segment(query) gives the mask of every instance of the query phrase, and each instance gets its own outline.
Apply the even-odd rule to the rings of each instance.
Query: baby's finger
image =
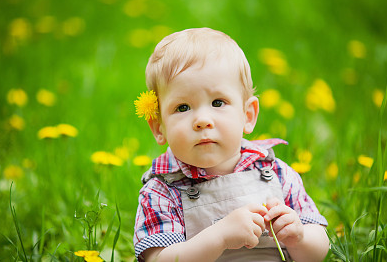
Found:
[[[246,206],[247,208],[250,212],[259,214],[263,216],[267,214],[268,210],[265,206],[259,204],[251,203]]]
[[[274,206],[270,209],[269,209],[268,213],[264,216],[264,219],[267,221],[269,221],[277,217],[282,215],[291,213],[293,210],[289,207],[283,204],[282,204]]]
[[[279,232],[281,229],[293,223],[294,223],[294,217],[290,214],[286,214],[279,217],[274,221],[273,222],[272,226],[275,233]]]
[[[266,206],[268,210],[269,210],[275,206],[281,205],[282,203],[278,198],[274,197],[274,198],[267,199],[267,201]]]
[[[265,228],[265,223],[264,218],[260,215],[256,213],[252,213],[252,218],[254,223],[261,228],[261,234],[262,232]]]

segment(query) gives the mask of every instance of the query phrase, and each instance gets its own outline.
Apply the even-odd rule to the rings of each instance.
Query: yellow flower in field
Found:
[[[14,165],[9,165],[4,169],[3,174],[6,179],[12,180],[21,178],[24,174],[24,173],[23,169],[18,166]]]
[[[365,44],[357,40],[353,40],[348,43],[348,50],[350,55],[356,58],[365,58],[366,54],[366,49]]]
[[[25,126],[25,122],[23,118],[15,114],[11,116],[9,120],[9,123],[12,128],[21,131],[19,130],[23,130]]]
[[[265,90],[259,97],[259,101],[261,106],[265,108],[270,108],[274,107],[279,104],[279,103],[281,100],[281,96],[280,92],[274,89],[267,89],[269,90]]]
[[[122,146],[115,148],[115,152],[114,150],[115,155],[122,159],[123,160],[128,160],[130,157],[130,153],[129,149],[125,146]]]
[[[147,11],[147,5],[145,1],[143,0],[130,0],[129,2],[128,0],[124,6],[124,13],[130,17],[138,17],[146,13]]]
[[[49,33],[53,31],[56,25],[56,21],[55,17],[51,16],[44,16],[40,18],[39,19],[35,25],[35,28],[38,33]]]
[[[361,174],[358,170],[354,175],[353,177],[353,181],[354,183],[358,183],[361,177]]]
[[[107,165],[122,166],[123,164],[123,160],[118,157],[108,152],[102,151],[98,151],[94,153],[93,153],[91,157],[92,162],[99,164]]]
[[[31,26],[28,20],[24,18],[16,18],[10,23],[9,28],[9,33],[11,37],[13,37],[18,40],[25,40],[29,38],[30,38],[32,32],[31,27]]]
[[[262,63],[268,66],[268,69],[273,73],[279,75],[287,75],[289,71],[289,68],[286,60],[284,54],[280,51],[275,49],[269,48],[264,48],[259,50],[258,55],[259,58]]]
[[[331,113],[335,111],[336,104],[334,99],[332,93],[331,89],[325,81],[321,79],[317,79],[308,90],[306,97],[306,104],[309,109],[312,110],[322,109],[326,111]]]
[[[85,26],[85,20],[79,17],[71,17],[63,22],[62,28],[65,35],[74,36],[81,34],[84,30]]]
[[[352,68],[346,68],[342,70],[341,75],[342,78],[345,84],[350,85],[355,85],[358,81],[358,77],[356,71]]]
[[[23,167],[27,169],[34,169],[36,167],[36,163],[30,159],[26,158],[24,160],[23,158],[22,165]]]
[[[384,93],[383,91],[379,89],[375,89],[372,94],[372,99],[374,103],[377,107],[381,107],[384,97]]]
[[[387,171],[385,171],[384,176],[384,181],[386,181],[387,179]]]
[[[57,127],[58,132],[60,135],[72,137],[76,137],[78,135],[78,131],[74,126],[67,124],[59,124]]]
[[[99,257],[99,253],[100,252],[96,251],[80,250],[82,251],[78,251],[74,252],[75,255],[81,257],[83,257],[85,261],[92,262],[99,262],[103,261],[103,259]]]
[[[27,103],[28,101],[28,97],[24,90],[22,89],[12,89],[8,91],[7,96],[7,100],[9,104],[14,104],[20,107],[24,107]]]
[[[287,129],[286,125],[282,122],[277,120],[274,120],[270,126],[270,130],[269,128],[270,133],[276,136],[278,136],[282,138],[285,138],[287,135]]]
[[[338,167],[336,163],[337,162],[333,162],[329,164],[326,171],[327,173],[328,178],[332,179],[330,180],[335,180],[337,178],[338,174]]]
[[[152,40],[152,34],[150,30],[144,29],[138,28],[140,29],[135,29],[129,33],[128,38],[129,43],[133,46],[137,48],[142,48],[148,45]]]
[[[271,138],[272,137],[268,134],[266,133],[262,133],[264,134],[261,134],[254,139],[255,140],[263,140]]]
[[[55,94],[45,89],[40,89],[37,94],[36,97],[36,98],[39,103],[49,107],[54,105],[56,101],[56,97]]]
[[[292,119],[294,116],[294,108],[292,104],[286,101],[281,101],[277,108],[278,113],[283,117],[286,119]]]
[[[358,159],[358,163],[364,166],[369,168],[372,167],[374,161],[373,158],[363,155],[359,155],[357,161]]]
[[[147,166],[151,164],[152,160],[151,158],[145,155],[139,155],[141,156],[136,156],[133,160],[134,165],[139,166]]]
[[[307,163],[295,162],[291,164],[291,166],[296,172],[301,174],[306,173],[309,171],[310,171],[311,167],[309,163]]]
[[[39,139],[52,138],[58,138],[60,134],[57,127],[49,126],[43,128],[38,131],[38,137]]]
[[[104,261],[103,259],[98,256],[85,256],[85,261],[90,262],[100,262]]]
[[[158,43],[161,39],[165,37],[165,36],[170,34],[172,30],[169,27],[161,25],[155,25],[151,30],[151,34],[154,42]]]
[[[136,114],[140,117],[144,117],[147,121],[150,119],[157,119],[158,109],[158,102],[157,97],[154,91],[152,90],[153,91],[148,91],[140,94],[139,98],[134,102],[136,109]]]
[[[311,152],[307,150],[299,150],[297,156],[299,161],[303,163],[310,163],[312,159],[312,157],[313,157]]]

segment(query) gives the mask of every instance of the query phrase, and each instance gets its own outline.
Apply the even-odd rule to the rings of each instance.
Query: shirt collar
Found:
[[[206,171],[202,168],[197,167],[189,165],[177,159],[172,152],[169,146],[167,151],[161,155],[157,158],[153,160],[152,167],[152,174],[156,175],[160,175],[164,174],[173,173],[180,171],[186,176],[194,179],[203,178],[208,179],[214,177],[206,174]],[[241,172],[247,169],[256,161],[260,159],[265,159],[268,155],[268,149],[276,145],[281,144],[288,144],[285,140],[273,138],[275,139],[272,139],[249,141],[245,139],[242,139],[241,148],[241,157],[234,170],[234,172]]]

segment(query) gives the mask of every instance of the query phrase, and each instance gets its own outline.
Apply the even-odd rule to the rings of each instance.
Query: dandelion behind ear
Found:
[[[156,95],[154,91],[153,90],[141,93],[139,97],[134,102],[136,109],[136,114],[140,117],[144,117],[146,121],[150,120],[151,119],[157,119],[158,109],[158,100]]]

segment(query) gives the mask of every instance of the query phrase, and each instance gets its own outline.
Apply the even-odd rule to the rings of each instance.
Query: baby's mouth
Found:
[[[202,139],[195,145],[206,145],[215,144],[216,142],[210,139]]]

